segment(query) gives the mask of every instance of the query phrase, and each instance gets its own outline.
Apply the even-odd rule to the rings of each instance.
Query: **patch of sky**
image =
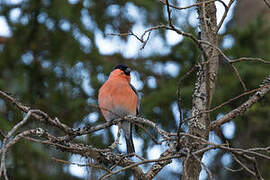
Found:
[[[197,11],[190,11],[189,15],[188,16],[188,20],[189,24],[193,27],[197,27],[199,23],[199,21]]]
[[[78,77],[82,80],[82,87],[86,94],[90,96],[93,95],[94,91],[94,90],[91,86],[90,81],[89,72],[82,62],[78,62],[72,69],[71,73],[72,73],[75,78],[79,78]]]
[[[90,53],[91,49],[92,45],[91,47],[91,42],[89,38],[85,35],[79,31],[80,30],[76,28],[74,29],[73,30],[73,35],[76,40],[81,44],[82,50],[86,53]]]
[[[138,90],[142,90],[144,85],[144,84],[140,79],[139,73],[136,71],[132,71],[131,74],[131,82],[130,83]]]
[[[8,112],[8,116],[7,116],[9,121],[12,122],[14,119],[14,112],[10,111]]]
[[[173,61],[167,61],[164,66],[164,70],[166,74],[168,74],[173,77],[175,77],[179,74],[180,68],[178,64],[179,63],[177,63]]]
[[[84,117],[82,121],[79,122],[75,122],[73,125],[73,127],[74,129],[86,127],[88,125],[86,124],[91,124],[95,123],[98,119],[99,115],[97,112],[92,112],[90,113]],[[82,135],[84,136],[79,136],[75,138],[78,140],[85,141],[87,137],[87,135]],[[98,131],[94,133],[95,135],[102,134],[102,131]]]
[[[55,66],[53,69],[53,70],[55,73],[57,77],[59,77],[63,76],[64,71],[63,70],[60,66]]]
[[[59,27],[64,31],[69,31],[71,26],[69,21],[66,19],[61,19],[59,23]]]
[[[49,7],[51,4],[51,0],[42,0],[42,2],[44,5],[44,7]]]
[[[49,18],[48,18],[45,20],[45,24],[48,30],[54,30],[55,23],[54,20],[53,20]]]
[[[95,33],[95,43],[97,46],[101,54],[107,55],[111,55],[116,52],[118,51],[119,46],[120,42],[120,38],[118,37],[113,37],[114,39],[113,41],[112,37],[105,38],[100,30],[96,30]],[[118,40],[118,44],[117,42]]]
[[[106,15],[113,17],[115,17],[119,16],[120,12],[120,6],[116,4],[113,4],[109,6],[106,10]]]
[[[102,54],[110,55],[114,53],[119,52],[126,58],[136,57],[140,56],[148,56],[153,53],[163,54],[169,54],[170,48],[166,46],[160,36],[156,33],[152,31],[150,39],[143,50],[140,50],[143,44],[133,36],[128,36],[126,42],[122,41],[120,37],[116,36],[108,36],[104,37],[102,33],[97,30],[95,34],[95,42],[98,46],[99,50]],[[144,21],[144,13],[141,13],[141,10],[132,3],[126,3],[127,12],[126,12],[129,17],[134,19],[137,23],[132,27],[132,32],[139,37],[142,35],[147,27],[143,26],[142,22]],[[111,5],[107,11],[108,14],[113,15],[118,13],[119,9],[118,5]],[[105,34],[114,33],[111,26],[105,26]],[[145,41],[148,35],[148,34],[143,37]],[[162,51],[159,50],[162,49]]]
[[[150,146],[147,151],[147,158],[150,159],[158,159],[161,153],[162,153],[161,148],[161,146],[159,145],[153,145],[155,146]]]
[[[188,18],[190,11],[190,9],[184,9],[180,11],[179,10],[175,10],[171,11],[174,13],[172,14],[177,14],[177,17],[180,17],[176,19],[176,23],[179,27],[180,26],[186,23],[186,21]],[[187,1],[177,0],[176,6],[177,5],[179,7],[185,7],[193,4],[196,2],[193,0]],[[163,12],[166,13],[167,13],[167,11]]]
[[[22,3],[24,1],[22,0],[3,0],[3,4],[4,3],[8,5],[18,5]]]
[[[37,19],[40,24],[46,23],[45,22],[48,17],[48,14],[44,12],[42,12],[38,15]]]
[[[147,85],[148,87],[153,89],[157,87],[157,82],[155,77],[153,76],[148,76],[147,81]]]
[[[235,128],[236,130],[235,123],[233,121],[229,121],[231,122],[226,123],[221,126],[222,131],[224,135],[227,139],[233,139],[235,134]]]
[[[144,23],[142,22],[144,22],[144,18],[146,13],[142,10],[144,9],[139,9],[139,7],[138,7],[132,3],[131,2],[127,2],[125,6],[125,9],[127,14],[126,14],[128,18],[130,18],[136,22]]]
[[[0,111],[4,112],[6,109],[6,104],[4,100],[0,99]]]
[[[91,6],[92,1],[90,0],[84,0],[83,2],[83,6],[86,8],[90,8]]]
[[[218,34],[222,34],[226,32],[226,27],[227,23],[231,20],[233,16],[233,12],[236,5],[237,1],[234,1],[231,7],[228,12],[227,16],[224,21],[224,22],[219,31]],[[224,14],[225,10],[225,9],[221,2],[215,1],[215,3],[217,10],[217,22],[218,24],[221,20]],[[230,0],[223,0],[223,2],[227,5],[229,4]]]
[[[68,0],[69,3],[75,5],[73,4],[77,4],[80,0]]]
[[[98,73],[97,76],[98,81],[102,83],[104,83],[107,79],[108,77],[103,73]]]
[[[207,166],[209,166],[215,159],[215,157],[220,150],[218,149],[213,149],[211,150],[210,150],[204,153],[202,160],[203,163]],[[213,132],[211,131],[209,135],[209,142],[215,143],[216,144],[220,144],[221,142],[220,138]],[[206,169],[202,169],[202,171],[200,173],[199,179],[202,180],[207,179],[207,175],[208,176],[205,170]]]
[[[0,16],[0,28],[1,26],[0,31],[0,36],[4,36],[9,37],[13,34],[12,33],[9,27],[5,17],[4,16]]]
[[[42,60],[41,64],[42,68],[49,68],[51,66],[51,62],[46,60]]]
[[[133,143],[134,141],[135,150],[138,155],[142,155],[142,149],[143,143],[144,143],[142,139],[136,136],[136,135],[133,130]],[[126,152],[126,144],[125,139],[123,135],[123,132],[122,132],[120,137],[120,141],[118,142],[120,142],[117,146],[120,151],[122,152]],[[114,137],[115,140],[117,137],[118,130],[118,126],[111,126],[111,128],[110,128]]]
[[[235,42],[233,36],[229,34],[227,35],[225,35],[222,42],[222,47],[225,49],[229,49],[233,47],[231,46],[233,46]]]
[[[87,175],[87,168],[85,166],[81,166],[75,165],[76,164],[87,164],[88,162],[89,161],[85,158],[79,155],[77,155],[73,154],[69,159],[70,162],[73,163],[75,163],[71,165],[68,165],[68,171],[73,175],[80,178],[85,178]]]
[[[218,149],[213,149],[211,150],[210,150],[204,153],[202,160],[202,161],[205,165],[209,165],[216,159],[214,158],[220,150]],[[217,137],[214,132],[210,132],[209,137],[209,141],[213,143],[220,144],[221,142],[219,138],[218,139],[218,135]]]
[[[174,118],[176,122],[176,125],[178,125],[180,121],[180,113],[178,109],[178,105],[176,101],[171,104],[171,109],[173,113]]]
[[[169,75],[173,77],[175,77],[179,74],[180,68],[180,67],[176,62],[172,61],[167,61],[165,64],[160,62],[154,63],[154,64],[150,61],[148,61],[148,64],[151,65],[152,68],[155,73],[160,74],[164,74],[164,73]]]
[[[120,47],[120,51],[126,59],[127,58],[137,57],[139,53],[143,53],[140,50],[142,44],[134,37],[130,36],[127,39],[127,43],[121,43]],[[132,31],[136,34],[141,34],[139,33],[143,27],[142,25],[136,24],[132,29]]]
[[[96,25],[93,21],[90,15],[89,14],[88,10],[85,8],[84,7],[81,11],[81,17],[80,19],[83,25],[86,29],[90,31],[91,29],[91,31],[95,29],[96,27]]]
[[[90,114],[89,112],[88,119],[87,121],[91,123],[95,123],[98,119],[99,118],[99,114],[96,112],[91,112]]]
[[[153,70],[153,72],[157,73],[158,74],[163,74],[164,70],[163,72],[163,64],[160,62],[156,62],[158,63],[155,63],[151,65]]]
[[[20,18],[22,12],[20,8],[12,8],[14,9],[10,10],[9,15],[9,17],[12,23],[18,23],[19,22],[19,18]]]
[[[163,168],[162,171],[161,171],[159,176],[167,177],[167,179],[172,179],[169,175],[168,177],[168,172],[176,173],[178,174],[182,172],[182,161],[181,161],[177,159],[172,159],[172,162]]]
[[[179,43],[183,40],[183,36],[178,34],[174,31],[169,30],[165,32],[165,35],[167,43],[171,46],[173,46]]]
[[[26,25],[29,23],[29,15],[23,15],[20,19],[21,24]]]
[[[156,32],[152,32],[151,35],[151,36],[143,51],[142,51],[144,54],[144,56],[148,56],[152,54],[166,55],[167,54],[170,52],[170,47],[166,45],[161,36]]]
[[[222,131],[224,135],[227,139],[233,139],[235,132],[236,126],[235,128],[235,123],[233,121],[229,121],[231,122],[228,122],[222,125],[221,128]],[[219,119],[223,117],[225,115],[221,113],[218,114],[216,119]]]
[[[89,105],[93,104],[97,104],[97,100],[95,98],[89,97],[88,99],[87,97],[87,102]]]
[[[160,107],[156,106],[152,109],[153,111],[153,112],[157,114],[161,114],[162,113],[162,109]]]
[[[21,58],[22,62],[27,65],[30,65],[34,58],[33,53],[32,51],[28,51],[22,55]]]
[[[222,162],[223,166],[227,167],[231,165],[230,164],[232,163],[232,158],[231,154],[227,153],[225,153],[221,158],[221,164]]]
[[[208,138],[209,142],[211,142],[217,144],[221,144],[222,142],[220,138],[219,139],[219,135],[218,137],[212,130],[209,134],[209,140]]]
[[[208,176],[208,175],[205,169],[203,168],[200,173],[199,178],[199,180],[206,180]]]

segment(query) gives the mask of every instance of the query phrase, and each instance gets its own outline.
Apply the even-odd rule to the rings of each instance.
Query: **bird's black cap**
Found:
[[[120,65],[117,65],[112,69],[116,70],[114,69],[119,69],[123,71],[124,71],[124,72],[126,75],[130,75],[131,70],[128,66],[123,64],[118,64]]]

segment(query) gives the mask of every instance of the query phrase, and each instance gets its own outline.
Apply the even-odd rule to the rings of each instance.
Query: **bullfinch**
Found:
[[[130,75],[131,69],[125,65],[122,64],[115,66],[108,79],[102,86],[99,90],[98,99],[100,109],[106,121],[110,121],[114,119],[128,115],[132,115],[136,116],[138,114],[139,104],[139,98],[138,94],[136,90],[130,83]],[[132,136],[132,124],[127,121],[122,121],[122,127],[126,144],[128,154],[135,152]]]

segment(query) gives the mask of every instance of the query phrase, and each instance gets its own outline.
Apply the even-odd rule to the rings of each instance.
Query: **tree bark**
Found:
[[[195,135],[203,138],[208,139],[209,131],[210,118],[209,113],[199,113],[209,109],[211,104],[212,98],[215,92],[215,85],[217,76],[218,68],[218,52],[216,48],[215,48],[218,44],[217,34],[216,9],[214,2],[210,3],[204,3],[198,6],[197,10],[199,17],[200,26],[201,34],[201,41],[208,41],[211,45],[203,43],[202,46],[203,51],[201,59],[202,61],[198,66],[197,80],[194,91],[193,95],[192,106],[192,117],[195,117],[189,121],[189,134]],[[192,155],[192,152],[204,147],[205,146],[197,142],[193,139],[186,139],[186,146],[190,153],[190,156],[184,160],[183,167],[182,180],[191,180],[198,179],[201,169],[201,161],[203,153],[196,157]],[[198,3],[207,1],[205,0],[197,0]]]

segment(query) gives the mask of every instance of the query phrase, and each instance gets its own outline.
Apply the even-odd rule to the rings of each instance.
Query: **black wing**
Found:
[[[138,116],[139,115],[140,105],[140,100],[139,95],[135,87],[131,84],[130,85],[131,89],[134,91],[137,96],[138,102],[137,100],[138,103],[136,111],[136,115]]]

